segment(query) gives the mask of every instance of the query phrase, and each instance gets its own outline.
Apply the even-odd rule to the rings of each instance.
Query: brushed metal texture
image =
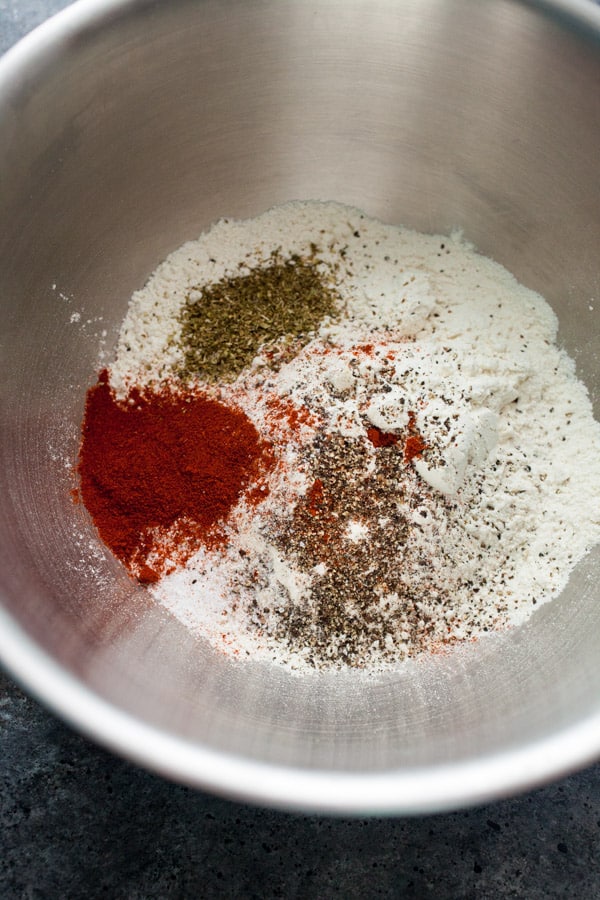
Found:
[[[171,777],[236,796],[305,809],[410,812],[448,808],[518,790],[591,761],[600,753],[600,558],[597,552],[579,566],[562,597],[538,611],[525,627],[377,678],[357,671],[300,677],[258,663],[237,664],[218,654],[155,606],[102,548],[84,509],[70,501],[84,394],[98,372],[100,332],[109,356],[130,295],[169,252],[222,216],[247,217],[288,199],[334,199],[359,206],[372,215],[428,232],[461,228],[474,244],[548,299],[560,317],[561,335],[600,411],[599,329],[600,301],[600,12],[589,4],[464,0],[188,0],[86,1],[71,7],[33,33],[0,62],[0,617],[0,654],[14,674],[62,715],[109,746]]]

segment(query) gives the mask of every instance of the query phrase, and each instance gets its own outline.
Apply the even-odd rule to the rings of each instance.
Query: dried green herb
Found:
[[[314,256],[309,260],[296,256],[284,260],[275,252],[267,263],[245,274],[229,278],[203,287],[187,298],[180,315],[183,363],[178,374],[186,380],[197,375],[206,381],[233,380],[253,360],[261,347],[276,343],[285,337],[298,339],[298,346],[303,345],[325,317],[334,316],[340,311],[340,297],[318,268]]]

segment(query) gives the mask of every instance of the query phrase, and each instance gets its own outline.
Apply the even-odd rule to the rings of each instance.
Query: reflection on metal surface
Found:
[[[361,673],[300,679],[260,665],[237,666],[214,653],[153,607],[98,545],[86,515],[69,497],[85,388],[96,376],[100,331],[109,353],[129,297],[167,253],[222,215],[247,216],[290,198],[334,199],[359,206],[372,215],[430,232],[460,227],[477,246],[547,297],[560,317],[563,339],[599,406],[598,325],[591,298],[599,298],[600,12],[590,4],[404,0],[309,2],[87,2],[65,11],[0,63],[0,217],[2,356],[0,361],[1,531],[0,590],[8,617],[0,642],[5,660],[24,682],[95,737],[161,771],[197,784],[275,803],[328,809],[412,811],[441,808],[517,789],[590,759],[600,751],[599,555],[580,567],[563,598],[539,612],[526,628],[385,678],[371,679]]]

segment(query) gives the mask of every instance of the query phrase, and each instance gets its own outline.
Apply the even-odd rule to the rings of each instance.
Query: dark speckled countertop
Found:
[[[597,900],[600,896],[600,765],[525,796],[466,811],[413,819],[339,819],[282,813],[235,803],[171,784],[103,751],[69,729],[0,674],[0,900],[73,900],[100,897],[133,900],[152,898],[311,898],[432,898],[436,900],[494,900],[498,898]],[[67,3],[63,0],[0,0],[0,52],[5,50],[20,37]]]

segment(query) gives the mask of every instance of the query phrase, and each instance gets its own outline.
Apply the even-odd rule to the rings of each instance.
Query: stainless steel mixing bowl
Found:
[[[579,565],[562,597],[538,610],[526,626],[377,679],[355,672],[299,677],[257,663],[237,664],[214,652],[153,604],[99,543],[85,511],[70,499],[85,390],[101,366],[100,344],[109,356],[130,295],[169,252],[222,215],[246,217],[290,198],[337,199],[386,220],[437,233],[460,227],[473,242],[550,300],[562,323],[561,337],[598,405],[600,282],[600,10],[591,3],[459,0],[90,0],[76,4],[24,40],[0,64],[1,467],[0,652],[6,666],[29,689],[82,731],[146,766],[191,784],[261,802],[323,811],[410,812],[445,809],[516,791],[586,764],[600,754],[600,555],[596,552]]]

